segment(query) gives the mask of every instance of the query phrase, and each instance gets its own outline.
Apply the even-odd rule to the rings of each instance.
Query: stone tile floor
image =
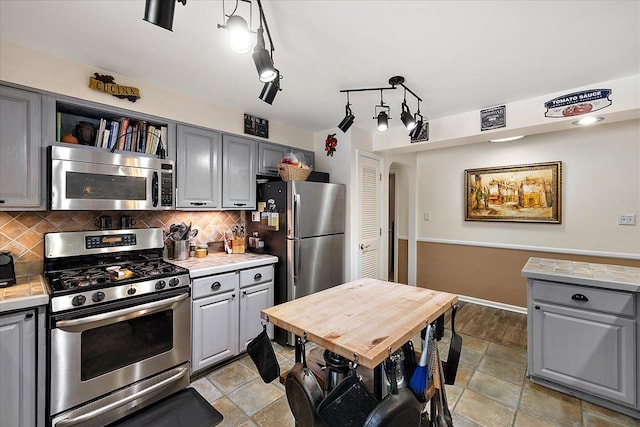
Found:
[[[501,331],[496,339],[483,332],[482,339],[466,334],[462,320],[460,329],[463,339],[463,348],[455,385],[446,386],[446,392],[455,427],[478,426],[496,427],[507,426],[522,427],[537,426],[640,427],[640,421],[532,383],[526,378],[527,360],[526,349],[522,348],[523,339],[509,339],[514,345],[504,345],[505,331]],[[224,416],[223,427],[245,426],[276,427],[294,427],[295,423],[287,402],[284,387],[277,379],[268,385],[263,382],[250,358],[246,355],[193,382],[191,386],[197,390]],[[526,324],[526,316],[495,309],[484,308],[467,303],[459,311],[460,319],[464,320],[463,313],[479,311],[489,318],[515,318],[515,323]],[[294,365],[294,349],[273,344],[282,373]],[[447,353],[450,332],[448,328],[439,346],[443,359]]]

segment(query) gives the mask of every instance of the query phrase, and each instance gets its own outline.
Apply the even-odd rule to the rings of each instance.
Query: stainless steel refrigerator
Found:
[[[257,201],[266,203],[267,209],[273,202],[279,215],[279,231],[273,231],[273,227],[265,227],[253,222],[249,231],[258,231],[259,237],[265,241],[265,252],[277,256],[278,260],[275,269],[275,305],[320,291],[344,282],[345,185],[303,181],[274,181],[258,185]],[[276,327],[275,340],[282,344],[294,345],[293,336]]]

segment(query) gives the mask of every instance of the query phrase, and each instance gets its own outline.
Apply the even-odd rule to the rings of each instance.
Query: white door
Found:
[[[381,279],[382,266],[382,227],[380,195],[382,182],[381,180],[382,158],[369,153],[358,151],[358,186],[357,190],[358,198],[358,216],[360,225],[359,230],[358,256],[357,264],[359,271],[357,277],[361,278],[365,277]]]

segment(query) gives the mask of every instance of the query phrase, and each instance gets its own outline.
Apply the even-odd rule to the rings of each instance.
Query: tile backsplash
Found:
[[[0,211],[0,250],[9,250],[14,257],[17,276],[41,273],[43,268],[44,242],[43,238],[44,234],[50,232],[99,230],[94,223],[100,215],[111,215],[114,229],[119,227],[121,215],[129,215],[136,221],[132,228],[144,228],[159,227],[168,232],[170,225],[182,222],[188,224],[192,221],[192,229],[198,229],[198,234],[194,240],[198,243],[205,243],[223,240],[223,233],[244,220],[244,212],[240,211],[206,212],[184,211],[33,211],[16,212]]]

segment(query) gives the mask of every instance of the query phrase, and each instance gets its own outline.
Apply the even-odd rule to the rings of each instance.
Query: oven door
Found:
[[[159,186],[160,173],[157,169],[131,165],[124,161],[122,165],[94,163],[73,160],[51,159],[50,205],[52,210],[155,210],[160,208],[158,191]]]
[[[113,392],[131,384],[175,367],[188,361],[190,357],[190,307],[189,288],[181,288],[149,296],[128,299],[124,302],[108,304],[98,310],[89,308],[76,310],[71,313],[52,316],[51,322],[50,387],[50,414],[55,415],[65,410]]]

